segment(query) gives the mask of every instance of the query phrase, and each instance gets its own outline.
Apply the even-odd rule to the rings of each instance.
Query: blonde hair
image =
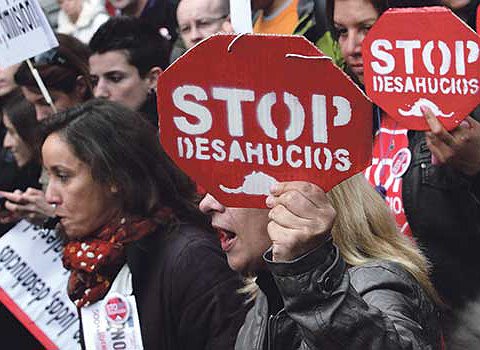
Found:
[[[346,263],[352,266],[358,266],[379,259],[395,262],[404,267],[416,280],[432,300],[440,306],[444,305],[432,284],[429,278],[429,263],[420,250],[412,240],[401,233],[397,227],[394,217],[383,199],[366,180],[362,174],[358,174],[339,184],[326,194],[336,211],[336,219],[331,231],[334,242]],[[250,277],[245,279],[245,287],[241,288],[238,292],[249,295],[248,302],[255,298],[258,288],[255,283],[255,278]]]
[[[347,264],[354,266],[362,265],[368,262],[380,259],[392,261],[401,265],[415,278],[432,300],[441,305],[441,301],[429,278],[429,263],[420,250],[412,240],[399,232],[394,217],[383,199],[366,180],[362,174],[358,174],[340,183],[326,194],[337,213],[336,220],[332,229],[333,240]]]

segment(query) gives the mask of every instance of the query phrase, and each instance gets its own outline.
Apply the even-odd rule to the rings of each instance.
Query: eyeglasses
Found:
[[[37,67],[44,65],[63,65],[67,63],[68,61],[66,58],[59,53],[58,47],[55,47],[34,57],[32,60],[35,64],[36,68]]]
[[[230,15],[226,14],[228,15],[223,15],[219,17],[203,18],[193,21],[195,27],[198,31],[202,32],[211,28],[215,23],[228,17]],[[180,25],[178,29],[178,33],[181,35],[186,35],[191,32],[192,28],[191,24],[186,24],[184,25]]]

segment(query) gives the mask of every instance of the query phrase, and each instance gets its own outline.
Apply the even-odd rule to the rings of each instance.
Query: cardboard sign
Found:
[[[54,231],[38,229],[26,221],[22,221],[0,239],[0,300],[47,349],[80,349],[80,335],[77,309],[67,296],[66,289],[69,273],[63,266],[61,261],[62,243]]]
[[[57,40],[37,0],[0,0],[0,67],[5,68],[37,55],[59,45]]]
[[[372,142],[372,105],[351,80],[312,44],[301,36],[233,35],[218,34],[204,41],[179,59],[162,74],[158,81],[158,103],[161,144],[173,160],[200,185],[227,206],[265,208],[264,201],[271,185],[279,181],[303,180],[317,184],[327,191],[337,184],[365,168],[370,161]]]
[[[406,128],[416,130],[430,130],[420,109],[422,105],[428,106],[448,130],[455,128],[480,102],[480,64],[479,51],[480,43],[479,36],[448,9],[443,7],[431,7],[425,8],[391,9],[385,12],[371,29],[363,42],[362,50],[364,62],[364,81],[368,97]]]

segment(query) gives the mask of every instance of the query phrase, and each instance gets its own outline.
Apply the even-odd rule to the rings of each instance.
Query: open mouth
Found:
[[[237,237],[237,236],[234,232],[230,231],[220,228],[215,228],[217,232],[217,234],[221,243],[222,251],[227,252],[232,248],[236,241]]]

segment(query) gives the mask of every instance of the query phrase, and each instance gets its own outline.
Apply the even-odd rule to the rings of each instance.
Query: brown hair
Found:
[[[134,111],[118,104],[104,99],[93,99],[42,121],[42,142],[49,134],[56,133],[69,145],[76,157],[89,166],[93,179],[99,184],[117,187],[117,204],[123,214],[147,217],[154,217],[157,211],[165,206],[171,208],[175,217],[181,220],[208,228],[209,219],[198,210],[196,186],[172,161],[165,152],[158,139],[158,130]]]
[[[87,87],[84,99],[85,101],[93,95],[92,85],[89,78],[89,71],[88,60],[90,53],[88,47],[77,39],[71,36],[63,34],[56,34],[59,44],[59,46],[38,56],[33,59],[34,63],[47,89],[56,90],[69,94],[73,92],[77,83],[78,77],[84,77]],[[39,90],[36,82],[25,61],[19,68],[15,75],[15,80],[16,84],[34,91]],[[40,64],[35,63],[36,58],[44,58]]]

